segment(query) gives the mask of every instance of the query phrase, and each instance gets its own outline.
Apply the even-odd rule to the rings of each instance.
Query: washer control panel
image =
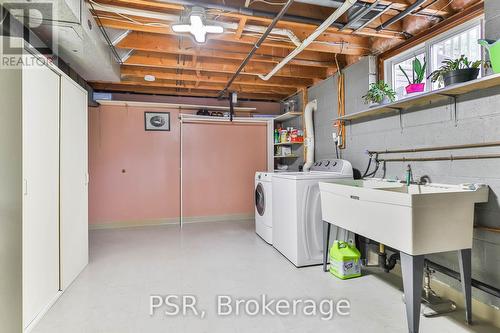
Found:
[[[310,170],[312,171],[331,172],[342,172],[342,171],[346,165],[343,165],[347,162],[346,161],[339,159],[325,159],[317,161],[313,164],[313,165]]]

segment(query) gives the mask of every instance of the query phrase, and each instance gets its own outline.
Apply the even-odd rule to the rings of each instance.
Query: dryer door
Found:
[[[263,184],[259,182],[256,187],[255,192],[255,207],[259,215],[262,216],[264,215],[266,206],[265,193]]]

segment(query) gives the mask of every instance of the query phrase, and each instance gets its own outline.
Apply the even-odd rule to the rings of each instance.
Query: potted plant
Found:
[[[425,59],[424,60],[423,65],[421,62],[416,56],[412,62],[412,77],[411,81],[405,70],[399,65],[400,70],[402,71],[408,81],[409,85],[405,87],[407,94],[419,92],[423,92],[425,88],[425,83],[423,82],[425,78],[426,69],[427,65]]]
[[[457,59],[446,59],[442,62],[442,66],[430,74],[432,82],[443,81],[445,86],[447,86],[458,83],[461,83],[476,79],[479,74],[480,66],[483,65],[487,65],[484,61],[480,60],[474,61],[469,61],[465,55],[461,55],[461,57]]]
[[[366,95],[362,96],[364,100],[365,104],[374,103],[382,104],[387,104],[391,102],[394,102],[396,97],[396,93],[391,89],[389,85],[382,80],[371,84],[368,91]]]

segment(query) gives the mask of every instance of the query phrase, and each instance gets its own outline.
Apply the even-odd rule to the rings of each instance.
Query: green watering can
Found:
[[[481,39],[477,41],[479,44],[487,49],[489,53],[490,57],[491,64],[494,72],[496,73],[500,73],[500,40],[496,41],[497,42],[490,40],[482,39]]]

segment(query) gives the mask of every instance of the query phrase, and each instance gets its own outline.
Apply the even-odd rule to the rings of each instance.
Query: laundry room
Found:
[[[490,333],[500,330],[500,1],[491,0],[0,0],[0,181],[0,333],[257,332],[419,332]]]

